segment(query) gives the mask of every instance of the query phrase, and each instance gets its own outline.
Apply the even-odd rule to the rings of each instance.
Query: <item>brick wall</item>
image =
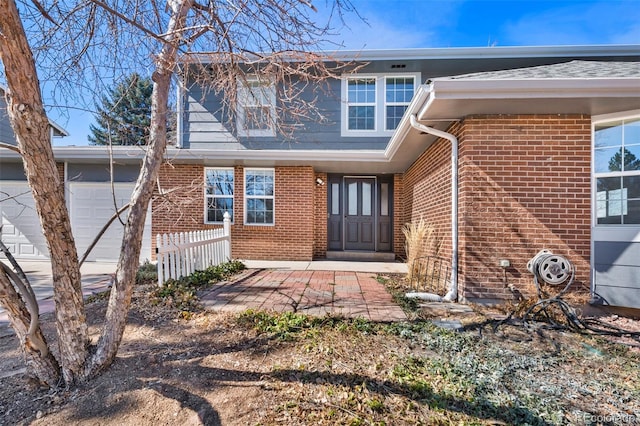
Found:
[[[202,165],[173,165],[165,163],[161,166],[158,177],[163,194],[158,194],[157,189],[152,204],[152,252],[155,259],[156,238],[157,234],[193,231],[212,228],[216,226],[204,225],[204,197],[203,192],[204,170]]]
[[[504,270],[498,266],[500,259],[508,259],[512,265],[507,270],[506,281],[524,296],[534,293],[532,277],[525,265],[539,250],[546,248],[569,259],[576,266],[577,276],[576,288],[589,283],[590,217],[590,117],[582,115],[540,115],[536,116],[473,116],[447,129],[459,138],[459,283],[461,299],[512,299],[516,295],[505,286]],[[406,171],[403,181],[403,223],[422,217],[437,228],[443,246],[440,254],[447,258],[451,256],[450,231],[450,146],[448,141],[438,140]]]
[[[395,173],[393,183],[393,242],[392,249],[396,255],[397,258],[404,258],[405,256],[404,237],[402,231],[402,227],[405,223],[405,219],[403,200],[404,200],[403,185],[403,175]]]
[[[311,167],[275,167],[275,226],[247,226],[243,224],[244,217],[243,192],[244,168],[235,166],[235,185],[234,216],[232,226],[232,254],[234,258],[260,260],[311,260],[313,255],[314,221],[314,206],[315,176]],[[160,171],[160,185],[167,194],[156,199],[153,204],[153,219],[152,232],[154,236],[153,248],[155,249],[155,234],[160,233],[179,232],[204,229],[220,226],[204,224],[204,167],[200,165],[164,165]]]
[[[435,227],[440,246],[439,256],[450,258],[451,254],[451,164],[450,160],[451,152],[450,141],[440,139],[430,146],[411,166],[406,172],[403,179],[402,216],[402,224],[418,220],[422,217],[429,225]],[[400,230],[400,236],[404,245],[404,236]],[[432,255],[436,253],[427,253]]]
[[[577,269],[577,287],[589,282],[590,220],[590,162],[591,128],[590,117],[582,115],[553,115],[515,116],[476,116],[465,119],[458,129],[454,129],[460,140],[460,243],[461,251],[460,262],[461,280],[464,284],[461,295],[466,298],[503,299],[512,298],[513,294],[505,287],[504,272],[498,265],[499,259],[508,259],[512,265],[507,270],[506,281],[522,293],[531,295],[534,291],[532,276],[526,269],[526,263],[541,249],[546,248],[569,259]]]
[[[56,166],[58,174],[59,180],[61,184],[63,192],[65,192],[65,163],[61,162],[56,162]]]
[[[327,203],[327,173],[315,173],[315,179],[321,179],[326,183],[323,185],[316,185],[314,193],[314,241],[313,258],[325,258],[327,250],[327,214],[328,210]]]

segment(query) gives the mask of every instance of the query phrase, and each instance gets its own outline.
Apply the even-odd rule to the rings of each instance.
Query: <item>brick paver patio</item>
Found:
[[[209,310],[239,312],[251,308],[260,310],[281,312],[288,311],[317,316],[331,315],[355,318],[360,317],[375,321],[399,321],[408,319],[401,308],[393,302],[392,298],[383,285],[378,282],[374,273],[329,271],[263,270],[249,270],[234,281],[217,285],[201,294],[201,300],[205,307]]]

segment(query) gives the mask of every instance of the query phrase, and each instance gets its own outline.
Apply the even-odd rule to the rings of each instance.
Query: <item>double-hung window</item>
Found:
[[[268,80],[261,80],[256,77],[251,77],[238,83],[237,131],[239,136],[272,137],[276,135],[276,93],[274,83]]]
[[[372,131],[376,131],[375,122],[376,96],[376,79],[372,77],[367,78],[347,78],[348,120],[348,129],[351,131],[355,130]]]
[[[234,172],[233,168],[205,168],[205,223],[221,223],[225,212],[228,212],[233,220],[234,190]]]
[[[415,77],[385,77],[385,130],[392,131],[396,129],[408,106],[414,94],[415,88]]]
[[[594,127],[593,158],[594,169],[595,203],[595,220],[597,225],[612,224],[640,224],[640,116],[634,118],[595,122]]]
[[[245,171],[244,200],[245,198],[245,224],[250,225],[274,225],[275,216],[274,207],[274,181],[275,173],[274,169],[253,169],[247,168]]]
[[[342,83],[342,116],[341,135],[345,137],[354,136],[390,136],[397,127],[413,97],[420,78],[419,72],[414,74],[390,75],[380,74],[352,75],[344,77]]]

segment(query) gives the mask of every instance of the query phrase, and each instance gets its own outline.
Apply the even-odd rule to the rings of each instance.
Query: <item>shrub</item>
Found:
[[[138,285],[149,284],[157,282],[157,265],[153,264],[147,260],[139,267],[139,268],[136,274],[136,284]]]
[[[227,279],[234,274],[247,268],[242,262],[236,260],[210,267],[204,270],[196,271],[188,276],[176,280],[171,279],[153,291],[152,296],[165,304],[173,306],[181,311],[180,316],[184,318],[188,318],[187,312],[194,312],[200,309],[198,302],[197,293],[199,289],[205,288],[220,281]]]

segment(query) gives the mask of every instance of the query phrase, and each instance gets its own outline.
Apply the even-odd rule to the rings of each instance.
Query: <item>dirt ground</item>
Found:
[[[535,325],[527,328],[518,323],[501,325],[479,312],[464,318],[465,331],[449,331],[420,320],[399,324],[376,324],[361,320],[325,319],[321,321],[290,314],[271,316],[256,312],[240,314],[198,313],[188,320],[178,318],[174,309],[150,306],[145,288],[138,287],[121,348],[114,365],[88,385],[72,389],[43,390],[20,374],[8,375],[23,367],[15,336],[0,332],[0,424],[65,425],[199,425],[344,424],[348,425],[443,424],[640,424],[640,382],[637,340],[629,339],[624,344]],[[86,306],[94,335],[105,308],[104,300]],[[640,331],[639,322],[613,317],[608,320]],[[43,318],[47,335],[52,336],[51,316]]]

